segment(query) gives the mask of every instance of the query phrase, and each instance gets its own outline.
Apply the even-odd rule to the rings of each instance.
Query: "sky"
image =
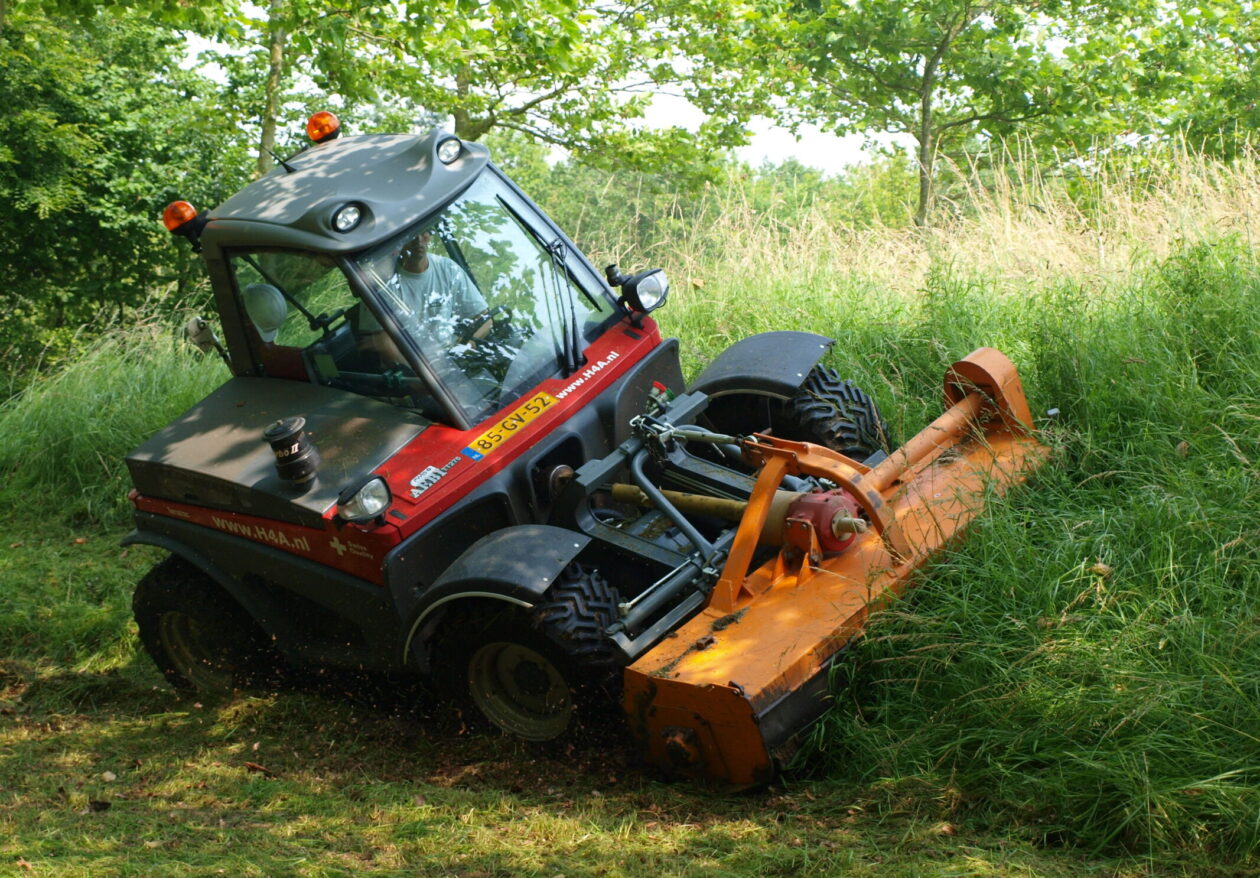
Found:
[[[753,135],[749,144],[736,150],[737,158],[757,167],[765,161],[777,164],[788,158],[795,158],[805,165],[821,169],[829,174],[837,173],[847,166],[861,161],[867,154],[864,148],[865,137],[859,134],[840,137],[810,126],[801,129],[799,136],[762,118],[756,118],[748,126]],[[676,125],[694,130],[704,118],[702,112],[678,95],[656,95],[644,121],[651,127],[667,127]]]

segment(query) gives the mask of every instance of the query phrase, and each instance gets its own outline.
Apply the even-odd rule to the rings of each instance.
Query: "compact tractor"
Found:
[[[982,347],[948,369],[941,418],[896,449],[871,398],[821,363],[833,340],[808,332],[772,332],[737,341],[687,384],[674,339],[664,339],[650,314],[665,302],[669,286],[662,270],[600,272],[478,146],[450,134],[340,136],[336,118],[323,112],[307,123],[314,143],[209,212],[176,201],[163,220],[202,254],[210,277],[224,341],[199,317],[189,322],[189,338],[224,358],[232,377],[129,455],[136,528],[124,542],[154,545],[170,553],[136,587],[134,610],[142,642],[168,680],[181,691],[230,691],[275,666],[342,668],[428,676],[505,732],[530,741],[558,740],[618,702],[646,760],[676,774],[750,786],[772,777],[778,753],[825,708],[830,672],[874,608],[903,589],[912,572],[963,529],[990,497],[1021,480],[1045,458],[1016,371],[1002,353]]]

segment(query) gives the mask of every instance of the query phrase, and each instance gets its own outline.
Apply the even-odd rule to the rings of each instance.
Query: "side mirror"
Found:
[[[630,276],[621,273],[617,264],[606,266],[605,272],[609,285],[620,287],[622,292],[621,303],[631,311],[637,326],[643,316],[662,306],[667,298],[669,290],[669,282],[663,269],[658,268],[646,270]]]
[[[189,319],[184,328],[185,339],[204,354],[212,349],[216,351],[230,369],[231,365],[228,355],[221,342],[207,321],[202,316],[194,316]]]

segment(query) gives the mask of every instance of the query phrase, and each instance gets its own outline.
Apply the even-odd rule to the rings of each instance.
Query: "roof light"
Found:
[[[462,151],[462,143],[458,137],[452,137],[443,141],[438,145],[437,154],[440,161],[444,164],[449,164],[455,161],[460,155]]]
[[[357,226],[362,216],[362,210],[358,205],[349,204],[341,207],[333,214],[332,222],[335,229],[339,232],[345,233],[350,231]]]
[[[163,213],[162,220],[166,229],[173,233],[188,221],[197,217],[197,210],[187,201],[175,201],[166,207]]]
[[[319,111],[312,115],[308,120],[306,129],[308,137],[315,143],[323,143],[335,139],[341,133],[340,122],[337,116],[328,111]]]

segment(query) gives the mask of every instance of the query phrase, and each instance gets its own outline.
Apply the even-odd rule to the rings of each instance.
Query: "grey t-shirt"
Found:
[[[386,298],[407,331],[416,333],[421,341],[447,346],[455,342],[456,321],[474,317],[486,310],[487,304],[464,270],[449,258],[430,253],[428,257],[428,267],[423,273],[416,273],[400,268],[386,284]],[[381,328],[368,314],[360,325],[360,331],[377,331]]]

